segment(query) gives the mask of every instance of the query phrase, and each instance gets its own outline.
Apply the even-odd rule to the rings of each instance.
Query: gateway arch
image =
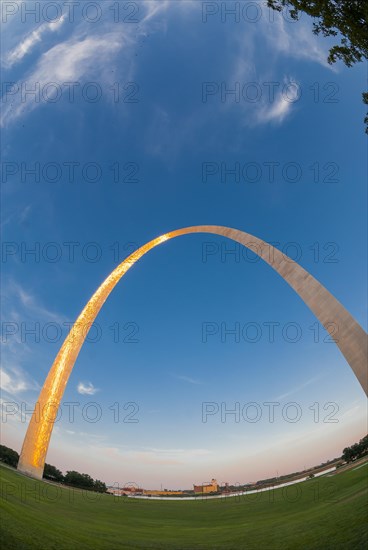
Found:
[[[170,232],[152,240],[138,249],[113,270],[93,295],[79,316],[57,355],[41,391],[24,440],[18,466],[18,470],[38,479],[42,478],[45,460],[54,423],[61,400],[71,372],[89,329],[111,292],[126,272],[146,253],[163,242],[182,235],[197,233],[209,233],[225,237],[237,242],[253,251],[267,263],[293,288],[332,336],[338,326],[336,343],[349,364],[364,390],[368,395],[367,356],[367,334],[335,297],[301,266],[274,247],[260,239],[242,231],[221,226],[204,225],[188,227]]]

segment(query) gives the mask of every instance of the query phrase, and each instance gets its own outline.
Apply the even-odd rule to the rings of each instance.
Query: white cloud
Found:
[[[257,117],[256,116],[258,123],[276,122],[281,123],[291,112],[293,105],[298,101],[300,88],[298,84],[295,80],[285,78],[283,84],[275,95],[274,99],[266,102],[263,102],[258,110]],[[268,101],[271,98],[267,98]]]
[[[94,387],[94,385],[90,382],[79,382],[77,389],[78,393],[82,395],[94,395],[97,391],[98,393],[99,389]]]
[[[42,40],[42,35],[47,32],[50,31],[54,32],[59,29],[62,25],[65,19],[65,15],[58,20],[53,22],[48,23],[44,23],[25,37],[21,42],[6,55],[5,61],[5,65],[8,69],[23,59],[23,57],[30,53],[34,46]]]
[[[17,393],[20,391],[25,391],[27,388],[25,381],[21,379],[15,379],[10,376],[3,368],[0,368],[0,386],[2,390],[7,392],[11,394]]]
[[[85,38],[81,40],[70,40],[57,45],[43,55],[34,74],[34,80],[41,83],[53,81],[61,83],[68,81],[74,81],[88,73],[93,72],[97,73],[104,63],[108,62],[111,53],[115,52],[122,46],[122,36],[115,33],[109,33],[99,37],[95,37]]]
[[[27,375],[21,368],[13,366],[0,367],[0,389],[5,392],[11,395],[17,395],[17,394],[31,390],[38,390],[39,388],[38,384]]]

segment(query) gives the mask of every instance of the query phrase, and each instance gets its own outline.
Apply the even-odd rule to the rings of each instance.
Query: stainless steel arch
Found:
[[[44,464],[55,419],[66,385],[75,362],[90,327],[112,290],[127,271],[145,254],[151,249],[168,240],[182,235],[194,233],[210,233],[226,237],[243,245],[257,254],[276,271],[293,288],[312,311],[330,334],[338,327],[338,337],[336,342],[367,395],[368,392],[367,361],[367,334],[336,298],[302,267],[275,248],[262,240],[247,233],[238,230],[220,226],[203,225],[184,228],[168,233],[149,242],[133,253],[116,268],[105,280],[87,303],[64,342],[51,368],[41,391],[24,440],[18,466],[18,470],[40,479],[42,478]]]

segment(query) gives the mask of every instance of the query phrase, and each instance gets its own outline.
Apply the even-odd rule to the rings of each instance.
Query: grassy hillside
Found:
[[[367,547],[367,474],[368,464],[362,467],[335,475],[305,482],[298,485],[259,494],[222,500],[175,502],[128,499],[69,489],[29,479],[8,468],[0,466],[1,502],[0,542],[3,550],[53,549],[57,550],[124,549],[212,549],[260,549],[264,550],[283,549],[359,550]]]

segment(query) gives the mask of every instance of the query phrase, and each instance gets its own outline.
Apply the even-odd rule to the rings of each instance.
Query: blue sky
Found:
[[[113,2],[105,1],[83,12],[79,2],[74,19],[66,12],[52,23],[52,7],[36,19],[24,10],[34,3],[12,2],[13,16],[3,3],[2,176],[3,297],[2,352],[2,400],[31,408],[68,328],[107,274],[137,246],[172,229],[198,224],[224,225],[244,230],[283,249],[328,288],[366,329],[366,218],[364,109],[360,98],[366,82],[363,63],[351,69],[326,64],[329,41],[313,35],[306,15],[296,24],[263,8],[238,20],[221,12],[221,3],[178,1],[120,3],[119,21],[114,21]],[[69,422],[66,405],[54,430],[47,460],[63,469],[78,469],[109,482],[134,481],[148,487],[185,487],[211,479],[240,483],[304,468],[339,455],[343,447],[362,437],[366,430],[364,393],[336,346],[324,340],[327,335],[303,302],[271,268],[217,236],[191,235],[165,243],[144,257],[114,290],[97,319],[98,328],[81,350],[63,400],[76,403],[74,422]],[[2,442],[20,451],[27,424],[18,413],[7,417]],[[221,412],[251,403],[258,403],[262,416],[257,423],[227,415],[221,420]],[[285,421],[280,410],[292,401],[302,410],[302,418],[296,423]],[[85,406],[94,401],[103,413],[99,422],[87,421]],[[215,403],[219,412],[202,421],[203,403]],[[265,402],[281,402],[271,423]],[[274,342],[270,342],[268,324],[276,322]],[[137,422],[121,421],[135,409]],[[239,341],[223,331],[238,328]],[[293,326],[301,336],[293,344]],[[138,22],[128,22],[130,8]],[[120,422],[113,420],[119,402]],[[25,94],[33,87],[40,98]],[[321,413],[317,423],[311,405]],[[239,179],[225,170],[239,170]],[[40,335],[26,334],[33,327]]]

